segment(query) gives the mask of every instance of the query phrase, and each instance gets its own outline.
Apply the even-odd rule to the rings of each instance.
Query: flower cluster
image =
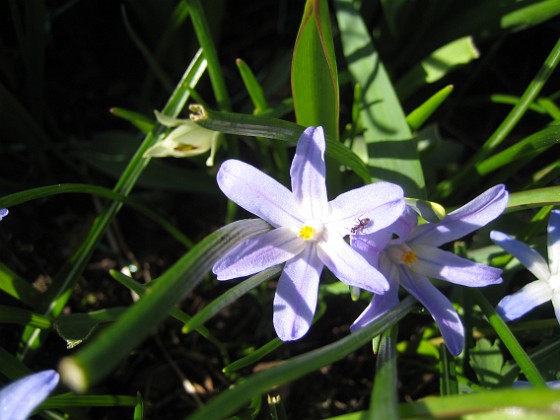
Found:
[[[458,315],[447,298],[430,283],[429,277],[473,287],[480,287],[501,282],[501,270],[473,262],[440,249],[440,246],[470,233],[498,217],[507,205],[508,193],[502,185],[492,188],[464,206],[446,216],[441,222],[418,225],[418,216],[405,202],[402,189],[397,185],[385,182],[374,183],[344,193],[333,200],[328,201],[325,180],[325,140],[322,127],[309,127],[303,133],[298,142],[290,173],[292,187],[291,191],[258,169],[237,160],[228,160],[222,164],[217,177],[219,186],[226,196],[246,210],[266,220],[274,229],[264,234],[244,241],[217,262],[212,269],[220,281],[253,274],[285,262],[275,295],[273,321],[278,336],[284,341],[298,339],[308,331],[316,309],[320,274],[325,266],[343,283],[374,293],[372,302],[352,326],[353,331],[370,323],[398,302],[399,283],[428,308],[439,326],[451,352],[456,355],[463,351],[464,331]]]

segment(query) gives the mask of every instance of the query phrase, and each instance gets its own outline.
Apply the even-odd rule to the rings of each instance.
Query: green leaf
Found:
[[[294,49],[291,74],[292,80],[292,90],[296,119],[299,125],[306,126],[323,126],[326,134],[334,140],[338,140],[339,130],[338,122],[339,118],[339,102],[338,77],[328,10],[328,4],[326,0],[307,0],[302,20]]]
[[[0,262],[0,290],[1,290],[25,304],[33,308],[37,308],[42,298],[40,293],[35,289],[24,279],[14,272],[7,266]],[[1,206],[5,208],[10,206]]]
[[[55,321],[54,326],[59,336],[65,340],[69,349],[77,346],[90,337],[90,336],[99,325],[103,323],[114,322],[125,312],[126,308],[109,308],[87,313],[77,313],[61,316]]]
[[[501,373],[504,362],[504,360],[498,341],[491,342],[484,338],[482,338],[476,341],[476,347],[470,351],[470,363],[478,378],[482,386],[489,388],[494,388],[500,384],[502,378]]]
[[[114,115],[120,118],[129,122],[145,134],[147,134],[155,127],[156,121],[148,117],[143,114],[132,111],[123,108],[115,107],[110,109],[110,112]]]
[[[453,85],[449,85],[444,87],[423,103],[408,114],[406,120],[409,125],[411,130],[414,131],[418,130],[424,123],[439,107],[448,97],[453,92]]]
[[[510,194],[508,205],[506,212],[518,211],[548,205],[560,205],[560,187],[556,186],[517,192]]]
[[[196,286],[208,272],[218,258],[226,253],[241,241],[269,230],[270,226],[262,220],[253,219],[232,223],[213,233],[200,242],[170,268],[158,279],[153,281],[148,293],[131,307],[115,322],[73,356],[65,358],[61,361],[59,369],[63,381],[72,389],[83,392],[111,372],[111,370],[165,318],[168,312]]]
[[[393,182],[403,186],[406,197],[425,198],[425,183],[416,145],[393,86],[374,46],[368,30],[360,15],[354,8],[352,0],[335,0],[336,13],[344,54],[347,58],[349,70],[354,80],[361,86],[360,121],[365,130],[364,137],[368,148],[370,173],[374,179]]]
[[[51,328],[52,324],[49,318],[39,314],[37,314],[27,310],[3,305],[0,305],[0,323],[13,323],[30,326],[42,329],[46,329]]]
[[[398,384],[396,344],[398,327],[396,325],[385,331],[381,336],[379,351],[377,355],[375,379],[370,402],[370,418],[375,420],[398,419],[398,407],[397,388]],[[381,387],[376,384],[383,384]]]
[[[295,145],[301,134],[305,128],[299,125],[286,121],[270,117],[258,116],[226,112],[218,112],[209,110],[200,105],[191,105],[189,108],[191,112],[190,119],[204,127],[229,134],[262,137],[290,142]],[[335,159],[340,163],[350,168],[365,181],[369,183],[371,179],[367,169],[362,160],[347,147],[326,135],[326,155]]]

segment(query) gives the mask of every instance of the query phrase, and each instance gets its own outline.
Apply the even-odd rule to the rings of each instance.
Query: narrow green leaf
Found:
[[[114,107],[109,110],[112,114],[120,118],[129,122],[145,134],[148,134],[154,127],[156,123],[155,119],[149,118],[143,114],[118,107]]]
[[[458,389],[458,385],[455,360],[449,352],[447,348],[443,343],[439,347],[440,383],[440,395],[454,395],[459,393]]]
[[[275,277],[281,272],[282,268],[281,266],[276,266],[263,271],[245,280],[239,284],[233,287],[208,304],[187,322],[184,326],[182,330],[183,333],[188,333],[198,328],[218,313],[223,309],[260,284]]]
[[[241,59],[237,59],[236,64],[246,88],[253,103],[255,107],[255,114],[257,115],[261,114],[264,110],[268,108],[268,104],[262,88],[260,84],[257,80],[253,72],[249,66]]]
[[[374,46],[368,30],[360,15],[354,7],[352,0],[335,0],[336,13],[344,54],[347,58],[349,70],[356,83],[360,84],[362,90],[360,115],[361,123],[365,129],[364,138],[368,147],[370,173],[374,179],[395,182],[404,188],[406,197],[425,198],[425,182],[417,151],[417,146],[406,120],[405,116],[385,68]]]
[[[237,360],[226,366],[221,370],[225,373],[229,373],[234,372],[245,367],[252,365],[284,344],[282,340],[277,337],[261,347],[253,351],[247,356]]]
[[[190,0],[186,2],[186,7],[189,14],[198,40],[205,58],[208,63],[208,71],[216,100],[221,110],[229,111],[231,107],[229,95],[227,90],[218,56],[205,13],[200,0]]]
[[[78,395],[67,393],[58,395],[51,396],[40,405],[40,409],[51,409],[77,407],[132,407],[136,405],[138,397],[122,395]]]
[[[560,205],[560,186],[556,186],[554,187],[549,187],[512,193],[509,198],[508,206],[506,212],[518,211],[538,207],[549,205]]]
[[[51,320],[47,317],[24,309],[12,307],[10,306],[0,305],[0,323],[13,323],[30,326],[42,329],[49,329],[52,325]]]
[[[10,207],[34,200],[40,199],[59,194],[76,193],[90,194],[110,199],[116,202],[124,203],[158,224],[188,249],[193,246],[192,241],[171,224],[168,220],[146,206],[129,197],[125,197],[111,190],[106,188],[88,184],[58,184],[54,185],[29,189],[2,197],[0,197],[0,207]],[[5,272],[6,268],[0,262],[0,290],[6,285],[8,294],[10,289],[7,284],[12,281],[17,282],[19,289],[17,293],[26,293],[30,299],[40,299],[40,297],[29,297],[32,295],[40,296],[38,292],[30,286],[21,286],[21,280],[26,284],[24,280],[18,279],[16,274],[11,272]],[[12,285],[11,288],[17,287]]]
[[[1,290],[25,304],[33,308],[38,308],[42,298],[41,294],[35,289],[24,279],[14,272],[7,266],[0,262],[0,290]],[[9,207],[11,206],[3,206],[0,208]]]
[[[339,130],[338,124],[339,116],[339,104],[338,77],[328,10],[328,4],[326,0],[307,0],[302,20],[296,41],[293,54],[291,74],[294,108],[298,124],[305,126],[323,126],[326,134],[334,140],[338,140]]]
[[[191,112],[190,119],[204,127],[229,134],[262,137],[290,142],[295,145],[301,134],[305,128],[293,123],[275,118],[225,112],[221,112],[211,111],[199,105],[191,105],[189,108]],[[368,170],[361,159],[345,146],[327,136],[326,139],[327,145],[326,154],[351,169],[366,182],[369,183],[371,179]]]
[[[503,419],[536,418],[546,420],[557,418],[560,413],[558,407],[560,403],[560,393],[554,390],[544,389],[507,389],[502,390],[460,395],[456,395],[439,398],[426,398],[413,403],[399,405],[399,412],[402,420],[424,418],[428,419],[437,418],[462,418]],[[532,417],[541,414],[545,417]],[[488,417],[494,412],[495,417]]]
[[[0,373],[12,381],[27,375],[33,373],[33,371],[25,365],[13,355],[6,350],[2,347],[0,347]]]
[[[477,173],[482,176],[520,159],[524,161],[529,161],[553,146],[560,143],[560,126],[553,125],[533,134],[502,151],[475,165]]]
[[[398,405],[397,388],[398,384],[397,363],[397,354],[396,349],[397,335],[398,327],[395,325],[382,333],[376,364],[376,370],[374,384],[371,396],[369,414],[368,418],[376,420],[398,419]]]
[[[418,130],[425,122],[439,107],[448,97],[453,92],[453,85],[448,85],[437,92],[427,100],[408,114],[406,120],[409,125],[411,130],[414,131]]]
[[[181,300],[198,284],[211,268],[217,259],[231,249],[242,240],[270,230],[270,226],[262,220],[253,219],[233,223],[209,235],[178,261],[160,277],[154,281],[147,294],[132,306],[115,322],[73,356],[65,358],[61,361],[59,369],[63,381],[72,389],[83,392],[111,372],[114,367],[162,321],[173,306]]]
[[[143,420],[144,418],[144,401],[139,391],[137,394],[137,401],[135,407],[133,416],[133,420]]]

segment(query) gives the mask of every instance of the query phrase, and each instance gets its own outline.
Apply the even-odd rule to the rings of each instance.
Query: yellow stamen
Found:
[[[313,227],[306,225],[304,225],[300,230],[298,234],[298,237],[300,237],[305,240],[309,240],[312,239],[315,233],[315,229]]]
[[[403,254],[401,258],[402,258],[402,262],[408,266],[409,266],[415,262],[416,262],[418,258],[417,257],[415,252],[411,250]]]
[[[180,144],[182,145],[175,146],[174,149],[175,151],[184,152],[185,152],[197,149],[198,148],[194,146],[189,144]]]

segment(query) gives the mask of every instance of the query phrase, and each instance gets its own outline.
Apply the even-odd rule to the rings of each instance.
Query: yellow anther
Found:
[[[408,266],[409,266],[418,260],[416,253],[413,251],[409,251],[404,253],[403,254],[401,258],[402,258],[402,262]]]
[[[315,229],[313,227],[306,225],[304,225],[300,230],[298,234],[298,237],[300,237],[305,240],[309,240],[312,239],[315,233]]]

